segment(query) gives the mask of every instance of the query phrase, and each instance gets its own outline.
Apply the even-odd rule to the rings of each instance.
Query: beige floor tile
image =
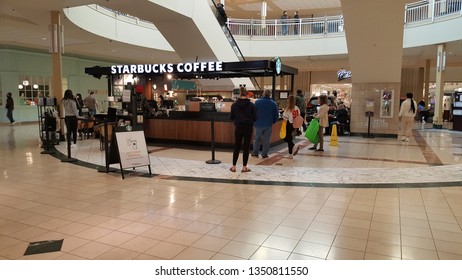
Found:
[[[137,236],[119,245],[120,248],[122,248],[141,253],[143,253],[152,247],[158,244],[160,241],[145,237],[141,236]]]
[[[216,254],[210,259],[215,260],[245,260],[245,258],[240,258],[235,256],[219,253]]]
[[[173,243],[182,245],[189,246],[203,236],[203,235],[195,233],[184,231],[178,231],[172,235],[165,240],[165,241]]]
[[[371,221],[369,220],[358,219],[345,217],[342,222],[341,225],[343,226],[359,228],[364,229],[369,229],[371,226]]]
[[[211,230],[217,226],[215,224],[199,222],[195,221],[196,222],[193,222],[184,228],[183,230],[200,234],[205,234],[209,232]]]
[[[133,259],[139,255],[139,253],[134,251],[129,250],[122,248],[114,248],[109,251],[97,257],[96,259],[101,260],[128,260]]]
[[[439,258],[437,252],[434,250],[430,250],[419,248],[402,246],[402,257],[403,259],[414,260],[438,260]]]
[[[288,259],[291,260],[324,260],[324,258],[318,258],[310,256],[300,254],[292,253]]]
[[[253,220],[247,219],[237,218],[229,217],[220,224],[221,226],[225,226],[243,229],[247,227],[252,221]]]
[[[206,234],[208,235],[218,237],[226,239],[234,239],[242,230],[243,229],[231,227],[218,225],[213,229]]]
[[[24,242],[20,241],[22,242],[12,244],[12,245],[5,247],[0,249],[0,256],[4,257],[8,259],[18,259],[23,256],[26,250],[29,245],[29,242]]]
[[[62,246],[61,251],[69,253],[70,252],[92,241],[89,240],[73,236],[69,236],[64,239],[63,242]]]
[[[61,227],[54,229],[58,232],[59,232],[70,235],[74,235],[79,233],[92,227],[92,226],[89,225],[76,222],[73,222]]]
[[[218,237],[205,235],[192,244],[191,247],[193,247],[209,251],[217,252],[221,250],[226,244],[230,242],[230,240],[228,239],[220,238]],[[244,242],[247,243],[249,242]]]
[[[442,231],[458,233],[462,233],[462,232],[461,228],[459,224],[452,223],[448,223],[440,222],[430,221],[430,226],[433,232],[435,230]]]
[[[306,232],[304,231],[306,230],[297,228],[285,226],[280,225],[280,226],[275,229],[275,231],[271,234],[273,235],[290,238],[293,239],[300,239],[303,235]]]
[[[92,227],[88,229],[75,234],[75,236],[82,238],[83,238],[90,240],[95,240],[112,232],[114,231],[107,229],[99,227]]]
[[[439,259],[442,260],[462,260],[462,255],[449,253],[443,252],[438,252]]]
[[[148,230],[152,228],[153,228],[153,226],[148,224],[136,222],[131,223],[123,227],[118,229],[119,232],[123,232],[135,235],[139,235]]]
[[[114,231],[97,239],[96,240],[96,241],[114,246],[118,246],[122,244],[135,237],[136,235],[126,233],[122,232]]]
[[[335,234],[321,233],[322,232],[311,231],[307,230],[301,240],[313,243],[316,243],[326,245],[332,245],[333,242],[335,237]]]
[[[326,258],[330,249],[330,246],[308,242],[302,241],[300,241],[293,251],[293,253],[324,259]]]
[[[226,215],[221,215],[208,213],[203,215],[196,220],[196,222],[200,222],[212,224],[219,224],[223,222],[224,220],[228,218],[228,216]]]
[[[290,252],[263,247],[260,247],[252,256],[250,259],[253,260],[287,260],[291,254]]]
[[[335,225],[321,222],[313,222],[308,229],[308,230],[313,231],[325,233],[334,234],[338,231],[339,227],[339,225]]]
[[[151,255],[165,259],[172,259],[187,248],[187,246],[185,246],[181,245],[162,241],[152,247],[145,252],[145,254]]]
[[[234,256],[239,258],[248,259],[252,256],[259,247],[259,246],[246,243],[244,243],[236,241],[231,241],[225,245],[225,246],[218,252],[222,254]]]
[[[59,255],[59,256],[54,259],[56,260],[84,260],[86,259],[75,255],[64,253],[61,255]]]
[[[389,256],[381,255],[379,254],[365,253],[364,260],[401,260],[401,258],[397,258]]]
[[[371,230],[369,234],[368,240],[373,241],[384,243],[388,243],[396,245],[401,245],[401,236],[398,234],[391,233],[380,231]]]
[[[278,226],[277,224],[263,222],[261,221],[254,221],[248,225],[245,229],[248,230],[263,233],[267,233],[269,234],[273,232]]]
[[[432,233],[430,229],[426,229],[417,227],[407,226],[401,226],[401,234],[411,236],[413,236],[425,238],[432,238]]]
[[[401,258],[401,246],[399,245],[395,245],[387,243],[383,243],[374,241],[368,241],[366,249],[366,253],[370,253],[372,254],[390,256],[396,258]]]
[[[328,255],[327,258],[329,260],[363,260],[365,255],[364,251],[357,251],[333,246],[330,250]]]
[[[360,239],[342,236],[336,236],[336,237],[332,245],[334,247],[346,249],[363,252],[365,251],[367,240],[365,239]]]
[[[428,220],[423,220],[419,219],[409,218],[402,217],[401,220],[401,225],[404,226],[409,226],[422,228],[426,229],[430,229],[430,225]]]
[[[87,259],[95,259],[98,257],[111,250],[116,247],[110,245],[92,241],[92,242],[87,243],[69,252],[71,254]]]
[[[133,259],[136,260],[166,260],[163,258],[151,255],[143,254],[141,254],[137,256]]]
[[[436,250],[435,243],[433,239],[429,238],[424,238],[412,236],[402,235],[401,238],[403,247],[417,248],[431,250]]]
[[[367,239],[370,231],[367,229],[365,229],[354,227],[340,226],[338,231],[337,234],[338,236],[342,236],[355,238],[362,239]]]
[[[462,243],[452,242],[445,241],[441,240],[435,240],[436,247],[438,252],[444,252],[449,253],[462,255]]]
[[[270,235],[264,242],[262,245],[263,247],[267,247],[275,249],[280,250],[291,252],[292,252],[297,245],[298,243],[298,239],[293,239],[272,235]]]
[[[380,231],[391,233],[400,234],[401,229],[399,224],[386,223],[382,222],[372,221],[371,224],[370,228],[371,230]]]
[[[250,231],[248,230],[243,230],[232,240],[257,245],[261,245],[270,235],[268,234]]]
[[[141,236],[159,240],[164,240],[171,236],[172,235],[178,230],[170,228],[169,228],[158,226],[157,226],[142,233]]]
[[[344,217],[342,216],[331,215],[325,214],[317,214],[313,221],[314,222],[320,222],[327,223],[335,225],[339,225],[341,224]]]
[[[212,258],[216,253],[216,252],[209,251],[197,248],[195,248],[189,247],[173,258],[173,259],[178,260],[208,260]]]

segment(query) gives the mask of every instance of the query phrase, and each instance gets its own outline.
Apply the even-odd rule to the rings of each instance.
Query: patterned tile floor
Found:
[[[72,149],[72,156],[79,160],[77,164],[60,162],[65,145],[58,145],[55,155],[41,154],[37,125],[0,126],[0,165],[2,173],[0,180],[0,259],[288,259],[462,259],[462,164],[462,133],[448,129],[433,130],[429,124],[416,124],[410,143],[385,138],[339,137],[339,146],[327,146],[323,154],[307,150],[308,144],[301,139],[296,140],[301,147],[299,154],[291,160],[282,157],[288,152],[284,144],[272,148],[269,159],[249,158],[250,173],[230,173],[231,150],[216,150],[216,158],[223,162],[212,166],[204,162],[211,158],[211,150],[182,148],[167,146],[149,146],[153,177],[146,176],[147,168],[139,168],[122,180],[119,173],[99,173],[95,169],[104,162],[104,155],[99,149],[99,140],[89,139],[78,142],[78,147]],[[64,239],[61,251],[23,256],[30,242]]]

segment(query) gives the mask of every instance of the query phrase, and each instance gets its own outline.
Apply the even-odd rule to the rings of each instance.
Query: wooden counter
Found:
[[[214,113],[192,112],[170,112],[170,118],[162,118],[144,119],[144,125],[145,135],[148,141],[192,144],[205,145],[210,145],[211,141],[211,120],[214,119],[215,144],[218,146],[234,146],[234,123],[229,118],[229,113]],[[279,132],[282,121],[278,121],[273,127],[270,145],[278,144],[282,141],[279,137]]]

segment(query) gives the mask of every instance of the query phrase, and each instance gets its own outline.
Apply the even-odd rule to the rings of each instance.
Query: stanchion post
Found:
[[[222,162],[220,160],[215,160],[215,149],[214,132],[214,120],[212,117],[211,122],[211,142],[212,158],[211,160],[207,160],[206,163],[209,164],[218,164]]]

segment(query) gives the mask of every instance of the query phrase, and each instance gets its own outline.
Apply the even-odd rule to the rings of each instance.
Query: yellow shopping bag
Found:
[[[286,132],[287,120],[284,119],[282,122],[279,135],[281,139],[284,139],[286,136]]]

